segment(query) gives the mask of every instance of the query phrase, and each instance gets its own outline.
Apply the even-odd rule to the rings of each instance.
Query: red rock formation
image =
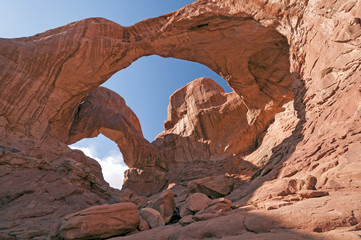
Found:
[[[68,152],[58,153],[62,155],[51,154],[52,149],[38,149],[38,156],[31,156],[27,153],[18,149],[0,146],[0,204],[1,208],[0,220],[1,232],[6,235],[11,236],[16,236],[17,239],[27,239],[34,238],[45,239],[54,223],[66,215],[95,205],[107,203],[116,199],[119,191],[109,187],[102,177],[100,165],[94,160],[85,156],[80,150],[68,150]],[[7,239],[0,235],[2,239]]]
[[[169,223],[173,216],[173,214],[176,208],[176,205],[174,199],[173,192],[170,190],[166,190],[162,192],[158,198],[153,201],[150,205],[152,208],[160,212],[161,215],[165,223],[165,224]]]
[[[280,14],[278,22],[283,26],[281,32],[286,35],[290,43],[290,58],[293,86],[295,94],[295,106],[299,120],[291,135],[278,145],[272,149],[272,154],[263,159],[266,165],[259,173],[261,175],[252,182],[248,199],[252,199],[254,189],[265,190],[270,187],[265,182],[272,180],[274,185],[282,185],[284,178],[303,179],[309,174],[317,178],[316,189],[333,191],[345,188],[352,191],[360,185],[357,169],[360,163],[357,156],[360,156],[360,131],[361,127],[360,116],[360,94],[358,86],[360,83],[359,46],[361,26],[356,22],[360,15],[360,2],[352,1],[346,3],[339,1],[332,3],[322,1],[304,6],[301,2],[291,11],[285,11],[281,3],[270,6],[257,14],[269,14],[273,10],[279,9]],[[267,147],[262,145],[254,157],[262,155],[260,152]],[[338,40],[336,36],[340,35],[347,36],[347,40]],[[255,163],[257,159],[245,158]],[[296,10],[301,13],[296,15]]]
[[[140,222],[140,216],[136,205],[131,203],[118,203],[118,204],[95,206],[66,216],[63,221],[59,223],[58,227],[51,235],[52,238],[75,239],[101,239],[116,236],[134,231],[138,226]]]
[[[197,192],[197,193],[192,194],[187,198],[185,207],[189,210],[193,212],[197,212],[208,206],[210,201],[211,201],[205,194]]]
[[[168,180],[166,176],[166,172],[157,170],[153,168],[146,168],[142,169],[136,168],[130,168],[125,171],[124,176],[125,176],[124,180],[123,189],[129,189],[135,192],[136,194],[144,196],[150,196],[155,194],[163,190],[167,186]]]
[[[41,139],[50,135],[63,142],[68,141],[68,133],[63,129],[70,129],[78,110],[79,105],[88,94],[118,70],[126,67],[141,56],[156,54],[167,57],[175,57],[203,63],[224,76],[237,93],[242,94],[250,110],[250,131],[262,132],[273,118],[274,113],[280,111],[280,104],[291,97],[288,57],[288,46],[285,38],[271,27],[264,27],[244,14],[230,13],[228,7],[219,7],[206,2],[192,5],[177,12],[154,19],[147,20],[126,28],[104,19],[97,18],[83,20],[27,38],[11,39],[1,39],[1,69],[2,89],[0,114],[5,117],[1,120],[1,125],[8,133],[15,132],[24,138]],[[264,109],[271,101],[273,101],[273,107]],[[257,67],[268,70],[261,74]],[[191,13],[199,7],[200,11],[196,13]],[[232,62],[232,67],[228,66],[228,62]],[[13,99],[15,90],[17,98]],[[215,6],[219,11],[212,10]],[[216,30],[220,34],[213,34]]]
[[[146,207],[147,208],[143,208],[140,212],[140,214],[142,217],[148,224],[150,228],[155,228],[160,227],[165,225],[164,221],[160,213],[156,210],[155,209]]]
[[[184,227],[174,225],[156,228],[123,239],[167,238],[194,239],[231,237],[250,239],[257,237],[284,239],[295,237],[302,239],[321,237],[339,239],[358,239],[361,219],[359,189],[360,185],[361,125],[360,63],[361,49],[361,1],[296,1],[234,0],[214,1],[200,0],[175,12],[153,19],[148,19],[129,27],[123,27],[104,19],[96,18],[83,20],[27,38],[0,39],[0,163],[0,187],[1,191],[0,230],[2,238],[45,238],[52,224],[69,213],[78,211],[93,205],[109,202],[118,193],[107,186],[100,174],[99,166],[77,151],[71,151],[63,144],[82,136],[81,129],[89,136],[103,131],[109,137],[118,141],[129,166],[161,168],[173,171],[179,166],[190,169],[193,159],[198,166],[214,166],[216,173],[226,161],[234,161],[229,165],[249,164],[260,168],[249,182],[240,182],[227,198],[232,198],[234,210],[223,216],[193,223]],[[119,97],[104,89],[93,91],[114,73],[127,66],[140,57],[153,54],[200,62],[223,76],[234,90],[233,94],[226,94],[210,83],[204,98],[199,96],[202,85],[190,84],[174,95],[161,144],[150,145],[143,139],[135,118]],[[241,124],[239,136],[249,140],[238,142],[230,129],[236,126],[222,120],[232,116],[218,117],[227,104],[239,109]],[[204,117],[201,113],[210,102],[219,109]],[[82,116],[81,111],[106,113],[104,118]],[[113,103],[105,104],[110,99],[124,107],[118,111],[106,111]],[[244,146],[259,147],[255,152],[242,157]],[[219,131],[213,133],[210,124],[202,123],[214,118],[218,120],[212,123]],[[176,198],[178,204],[187,198],[186,193]],[[107,106],[104,111],[97,108],[100,101]],[[117,115],[117,125],[112,125],[113,114]],[[181,176],[177,181],[191,179],[191,176]],[[196,123],[193,127],[182,124],[182,117],[186,123]],[[193,146],[188,154],[184,152],[185,146]],[[191,175],[200,176],[209,170],[203,167],[203,172]],[[294,98],[294,112],[288,102]],[[226,127],[226,135],[216,134]],[[173,144],[166,136],[176,139]],[[171,149],[175,149],[176,156],[172,156]],[[232,153],[239,154],[238,158],[233,158]],[[281,113],[284,105],[288,111]],[[153,145],[161,152],[159,156]],[[198,105],[191,103],[195,98]]]
[[[196,213],[193,219],[197,221],[202,221],[206,220],[220,216],[224,215],[225,213],[231,209],[232,202],[224,198],[219,198],[211,201],[207,207]]]
[[[256,133],[250,131],[250,127],[246,118],[247,107],[237,93],[225,93],[223,89],[216,83],[212,80],[207,78],[201,78],[193,81],[175,92],[170,98],[168,109],[168,116],[165,122],[164,127],[165,131],[156,137],[155,141],[152,143],[162,155],[169,171],[174,173],[173,175],[186,177],[186,171],[194,173],[192,178],[205,176],[209,176],[210,172],[204,174],[200,173],[195,173],[194,168],[196,162],[200,163],[211,164],[227,159],[231,166],[227,169],[224,162],[221,166],[222,170],[215,168],[212,170],[218,174],[225,169],[229,170],[237,168],[234,160],[241,153],[243,153],[250,149],[254,149],[255,144],[254,141],[258,137]]]
[[[74,120],[69,130],[69,137],[66,143],[72,144],[84,138],[90,138],[98,136],[101,133],[110,139],[116,142],[123,155],[125,163],[130,167],[142,167],[160,165],[158,153],[154,148],[143,136],[139,120],[130,108],[126,104],[123,98],[116,93],[103,87],[100,87],[89,93],[79,106],[74,118]]]
[[[218,175],[220,176],[212,177],[208,177],[195,180],[188,182],[188,186],[187,186],[189,193],[200,192],[205,194],[209,197],[213,199],[215,198],[222,197],[229,194],[233,189],[234,183],[232,179],[224,175]]]

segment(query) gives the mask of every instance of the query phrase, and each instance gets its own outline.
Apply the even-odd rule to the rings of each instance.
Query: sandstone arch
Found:
[[[95,89],[115,72],[127,66],[141,56],[156,54],[167,57],[176,57],[201,62],[224,76],[236,92],[243,96],[253,118],[258,117],[250,129],[254,132],[261,133],[273,118],[274,113],[281,110],[282,101],[293,98],[289,87],[292,81],[295,96],[295,105],[302,105],[297,111],[301,122],[287,139],[269,150],[271,154],[260,162],[267,165],[247,184],[238,189],[241,204],[253,198],[259,205],[267,203],[269,195],[275,200],[288,200],[295,195],[311,197],[328,190],[331,194],[326,198],[315,198],[274,211],[267,212],[272,233],[280,229],[321,232],[324,237],[339,238],[355,235],[361,221],[359,193],[360,181],[360,78],[361,1],[350,1],[238,0],[210,1],[200,0],[178,11],[125,28],[104,19],[88,19],[67,25],[29,38],[9,39],[0,39],[0,150],[1,190],[5,192],[0,215],[1,235],[27,239],[36,236],[46,236],[53,222],[67,214],[90,206],[107,202],[118,193],[111,190],[101,178],[98,165],[77,151],[70,151],[64,143],[69,140],[69,131],[76,115],[80,103]],[[236,59],[240,66],[234,67],[222,54],[238,56],[233,47],[227,52],[225,48],[234,46],[233,36],[242,36],[242,25],[254,39],[237,42],[244,47],[251,43],[252,49],[241,48],[248,58]],[[247,236],[253,228],[268,237],[269,226],[250,228],[265,218],[262,211],[255,210],[256,219],[251,216],[242,227],[230,231],[232,235]],[[302,192],[292,187],[292,183],[303,182],[312,178],[312,186],[306,187],[320,189]],[[209,235],[213,229],[205,229],[192,225],[182,230],[187,236],[201,228],[200,237]],[[220,46],[221,52],[212,47],[217,37],[226,38],[229,44]],[[273,55],[284,59],[279,67],[272,64]],[[291,79],[281,71],[287,64],[287,72],[292,72]],[[270,100],[274,101],[272,110],[264,111]],[[248,157],[256,159],[263,153],[258,151]],[[278,135],[277,127],[271,134],[271,138]],[[38,202],[29,208],[29,204],[35,198]],[[245,82],[238,82],[238,77],[244,77]],[[183,232],[175,231],[173,237]],[[222,237],[230,236],[228,230]],[[347,212],[341,209],[348,205]],[[204,43],[205,48],[196,47]],[[254,101],[255,92],[259,98]],[[136,240],[140,235],[133,235]],[[290,54],[288,62],[288,47]]]
[[[80,105],[70,128],[69,137],[65,144],[72,144],[84,138],[90,138],[98,136],[101,133],[115,142],[122,153],[125,161],[128,167],[132,167],[162,166],[157,151],[143,136],[141,126],[137,117],[129,107],[125,103],[124,99],[116,93],[104,87],[98,87],[88,95]]]
[[[173,57],[202,63],[224,77],[235,92],[242,96],[247,107],[250,118],[245,135],[249,135],[249,145],[255,145],[257,138],[272,121],[275,113],[281,111],[282,104],[292,98],[289,69],[288,52],[288,44],[286,38],[277,32],[273,26],[265,27],[251,17],[249,13],[238,11],[230,13],[227,7],[201,1],[199,5],[193,4],[176,12],[152,19],[148,19],[129,27],[122,27],[108,20],[99,18],[86,19],[30,37],[11,40],[1,39],[1,54],[6,60],[2,66],[3,74],[15,73],[4,77],[4,93],[0,99],[4,103],[0,110],[6,117],[5,125],[18,129],[18,133],[27,137],[40,139],[49,135],[63,142],[69,142],[69,133],[80,104],[90,92],[94,90],[114,73],[128,66],[139,57],[155,54],[165,57]],[[18,94],[16,99],[11,97],[15,90]],[[135,159],[127,161],[132,166]],[[196,14],[191,13],[194,9],[198,9]]]

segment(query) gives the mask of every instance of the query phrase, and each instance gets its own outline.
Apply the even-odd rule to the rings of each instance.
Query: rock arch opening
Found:
[[[139,57],[155,54],[164,57],[172,57],[201,63],[221,75],[235,91],[234,98],[242,110],[239,114],[241,121],[239,135],[231,138],[237,139],[232,143],[220,147],[215,139],[203,136],[206,147],[192,144],[188,137],[184,141],[190,146],[197,146],[197,153],[186,157],[187,161],[197,159],[224,159],[232,155],[252,150],[259,144],[262,134],[273,120],[275,113],[282,111],[282,105],[293,98],[289,68],[288,40],[273,28],[263,26],[253,19],[217,15],[213,16],[201,15],[196,22],[200,23],[207,22],[196,28],[191,24],[186,22],[173,29],[163,28],[159,34],[155,28],[147,29],[142,22],[128,28],[120,28],[121,35],[111,36],[119,38],[121,44],[114,43],[116,47],[116,55],[111,59],[107,59],[101,64],[109,66],[111,71],[107,71],[107,75],[101,75],[98,79],[103,82],[116,72],[128,66]],[[129,135],[123,134],[125,141],[119,145],[120,140],[110,126],[102,129],[108,133],[102,133],[118,142],[118,146],[126,151],[133,149],[131,154],[123,153],[125,161],[129,167],[144,167],[157,166],[163,169],[169,169],[169,163],[178,158],[168,144],[174,144],[174,136],[180,134],[171,131],[163,135],[161,140],[152,145],[141,136],[134,138],[134,134]],[[108,23],[102,19],[89,19],[88,21],[98,27]],[[204,123],[199,123],[199,130],[194,131],[198,139],[204,132]],[[166,22],[166,19],[159,18],[153,27],[157,28]],[[167,122],[167,131],[175,126],[174,119]],[[203,156],[199,156],[200,148],[207,153]],[[71,115],[77,116],[77,110],[73,108]],[[141,36],[136,35],[140,28],[143,28]],[[134,145],[147,147],[135,150]],[[153,41],[144,40],[146,34],[152,34],[146,38]],[[106,91],[99,88],[88,95],[98,91]],[[158,148],[168,149],[165,153]],[[189,151],[186,152],[179,155],[189,155]],[[105,35],[113,35],[109,32],[104,32]],[[56,126],[56,120],[53,124],[54,130]],[[96,120],[105,122],[103,118]],[[170,157],[167,152],[173,152]],[[78,101],[85,101],[84,97]],[[129,142],[134,147],[129,147]],[[231,135],[235,132],[231,130]]]
[[[128,168],[124,163],[122,155],[118,147],[114,141],[99,132],[102,132],[110,136],[110,131],[103,128],[110,127],[114,130],[114,125],[136,120],[135,116],[125,121],[118,121],[117,118],[127,115],[124,111],[121,115],[115,113],[111,116],[111,107],[115,112],[120,108],[125,107],[120,97],[116,97],[116,93],[123,97],[127,105],[131,107],[142,124],[136,127],[141,135],[143,131],[144,138],[151,142],[163,131],[163,126],[167,116],[167,107],[170,95],[180,88],[200,77],[209,77],[214,79],[228,92],[233,92],[225,80],[204,65],[184,60],[169,58],[165,58],[154,56],[143,57],[134,62],[131,66],[118,72],[105,82],[102,86],[115,91],[114,93],[108,92],[113,96],[107,101],[110,105],[97,105],[99,98],[90,99],[89,97],[80,104],[76,119],[78,120],[72,127],[70,135],[77,135],[72,137],[68,141],[73,142],[81,138],[83,138],[69,146],[73,149],[82,150],[86,155],[95,159],[99,162],[102,168],[104,179],[113,187],[120,189],[124,179],[123,172]],[[90,116],[99,115],[108,115],[110,121],[117,122],[113,125],[104,125],[104,119],[100,121]],[[105,106],[109,108],[107,111],[104,110]],[[156,122],[159,127],[154,126]],[[88,107],[92,104],[92,108]]]
[[[128,151],[127,162],[135,168],[128,172],[128,187],[140,194],[150,196],[170,185],[167,181],[178,181],[172,190],[177,195],[176,206],[194,212],[187,205],[193,191],[199,191],[216,200],[196,213],[196,217],[181,215],[184,224],[190,223],[190,227],[166,227],[168,236],[188,238],[207,236],[248,238],[258,233],[271,238],[289,238],[293,236],[308,239],[322,235],[339,239],[346,236],[354,237],[360,221],[359,187],[360,151],[360,90],[360,71],[359,24],[360,2],[324,1],[265,1],[214,1],[200,0],[178,11],[125,28],[104,19],[88,19],[27,38],[0,40],[0,103],[0,126],[1,181],[4,198],[0,222],[6,223],[0,232],[6,238],[27,238],[47,236],[63,238],[78,225],[77,215],[100,208],[94,208],[78,213],[74,212],[91,206],[119,201],[119,195],[125,193],[109,188],[103,180],[98,165],[78,151],[71,150],[64,144],[95,133],[98,129]],[[125,107],[110,111],[109,98],[123,104],[120,97],[99,86],[116,72],[128,66],[138,58],[154,54],[190,60],[204,64],[223,76],[236,92],[232,95],[217,90],[209,79],[201,79],[183,87],[174,94],[165,131],[154,144],[147,142],[137,134],[137,126]],[[275,145],[273,139],[268,143],[263,137],[262,146],[267,145],[272,156],[257,158],[265,154],[259,151],[252,156],[261,166],[248,183],[238,180],[239,185],[223,173],[227,163],[233,166],[240,166],[242,161],[232,154],[254,149],[265,131],[272,130],[271,138],[280,136],[280,129],[292,132],[290,136]],[[237,126],[228,122],[242,119],[242,139],[231,137]],[[286,101],[290,107],[294,97],[297,114],[281,112]],[[228,205],[221,212],[242,206],[226,216],[219,216],[218,205]],[[164,233],[163,229],[133,235],[136,239],[146,238],[152,233]],[[291,69],[288,62],[288,45],[286,39],[275,30],[285,33],[291,46]],[[224,137],[223,142],[237,144],[225,146],[216,143],[219,136]],[[220,124],[215,132],[211,127],[228,117],[227,124]],[[216,231],[220,221],[224,221],[225,231]],[[270,123],[282,113],[285,117],[278,119],[279,126]],[[213,194],[206,186],[215,186],[220,192]],[[203,179],[202,174],[211,175],[215,172],[222,175]],[[117,114],[124,117],[115,122],[110,119]],[[235,150],[234,146],[243,146],[242,150]],[[295,120],[290,126],[289,115]],[[336,218],[334,212],[344,212]],[[145,147],[135,149],[131,144]],[[138,198],[132,201],[143,205]],[[99,225],[90,217],[89,222]],[[189,219],[201,221],[193,224]],[[217,118],[217,112],[221,113],[222,118]],[[196,94],[207,88],[204,94]],[[95,130],[85,128],[93,125]],[[99,209],[110,208],[108,204]],[[292,96],[291,81],[295,96]],[[159,208],[158,201],[153,206]]]
[[[124,98],[127,104],[134,112],[137,116],[141,124],[144,138],[151,142],[155,139],[155,137],[163,131],[164,123],[167,117],[167,109],[169,101],[169,97],[177,90],[183,87],[195,79],[202,77],[210,78],[217,82],[227,93],[233,91],[224,79],[204,65],[194,62],[172,58],[165,58],[155,55],[140,58],[125,69],[120,70],[104,83],[100,85],[114,91]]]
[[[108,182],[110,186],[114,188],[121,189],[123,184],[124,178],[124,171],[128,169],[123,160],[123,157],[117,146],[114,142],[103,135],[99,133],[99,135],[93,138],[86,138],[79,141],[69,146],[72,149],[77,149],[82,151],[86,155],[98,161],[102,169],[104,180]]]
[[[27,38],[22,38],[15,41],[1,39],[3,56],[11,60],[5,68],[14,68],[24,72],[25,81],[19,91],[19,100],[1,110],[18,132],[36,139],[55,139],[63,143],[70,144],[83,138],[95,136],[99,132],[116,142],[123,155],[125,163],[130,167],[155,167],[165,170],[180,168],[176,165],[172,166],[171,162],[181,163],[185,159],[182,155],[187,156],[186,161],[209,159],[217,161],[255,148],[262,135],[273,120],[276,113],[282,111],[283,104],[293,99],[289,62],[289,48],[287,39],[277,31],[273,25],[263,25],[245,13],[224,11],[218,5],[220,12],[215,11],[212,3],[205,2],[196,14],[189,14],[192,4],[174,14],[146,20],[129,27],[124,27],[102,18],[93,18],[80,21]],[[240,126],[241,131],[238,137],[233,135],[232,127],[228,129],[234,144],[219,147],[216,135],[209,134],[205,126],[212,126],[216,120],[205,116],[209,116],[205,111],[201,111],[199,116],[194,117],[198,121],[191,133],[184,131],[180,134],[182,119],[176,118],[188,114],[171,115],[166,127],[166,131],[155,144],[151,144],[140,133],[140,123],[121,97],[110,90],[99,86],[117,72],[127,67],[142,56],[156,55],[181,59],[201,63],[222,76],[235,91],[232,98],[238,104],[229,104],[223,107],[219,104],[219,112],[235,111],[239,105],[240,118],[233,118],[229,113],[230,119],[242,120]],[[4,93],[12,93],[14,87],[10,78],[4,85]],[[178,143],[182,141],[184,152],[175,154],[172,150]],[[190,136],[203,139],[201,145],[193,144]],[[29,85],[42,90],[35,93],[26,90]],[[182,91],[195,90],[199,86],[189,85]],[[36,60],[45,64],[32,65],[34,55],[38,56]],[[60,51],[54,50],[54,46],[66,46],[66,50]],[[222,133],[225,141],[230,143],[226,132],[216,131]],[[16,55],[18,47],[25,53],[20,56]],[[222,93],[218,92],[219,99],[228,98]],[[116,110],[111,106],[115,101],[119,106]],[[174,113],[182,109],[173,106]],[[191,106],[190,102],[184,101],[185,106]],[[1,98],[13,99],[5,94]],[[22,111],[14,111],[14,105]],[[200,85],[204,85],[206,81],[200,81]],[[205,151],[205,155],[198,154]]]

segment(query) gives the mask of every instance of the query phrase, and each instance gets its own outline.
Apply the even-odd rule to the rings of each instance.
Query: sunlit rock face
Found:
[[[186,179],[190,176],[194,179],[222,172],[227,172],[238,169],[240,154],[254,147],[253,138],[257,137],[249,132],[250,127],[247,121],[247,108],[244,102],[236,92],[227,93],[216,83],[212,80],[207,78],[201,78],[193,81],[175,92],[170,98],[168,109],[168,116],[164,125],[164,132],[157,136],[155,141],[152,143],[159,151],[172,179]],[[205,171],[199,171],[207,165],[214,163],[220,165],[211,169],[206,168]]]
[[[182,207],[189,194],[184,186],[188,181],[208,175],[226,175],[235,177],[235,185],[227,200],[217,199],[209,212],[182,220],[189,227],[171,226],[132,235],[128,238],[141,239],[146,236],[201,239],[205,236],[220,238],[230,236],[252,239],[254,233],[263,234],[265,238],[289,239],[291,235],[306,239],[314,237],[313,232],[322,232],[322,237],[337,239],[356,239],[361,219],[359,189],[360,185],[361,125],[360,63],[361,59],[361,1],[290,1],[234,0],[214,1],[199,0],[175,12],[142,21],[130,27],[124,27],[102,18],[85,19],[26,38],[0,40],[0,238],[9,239],[45,238],[54,224],[67,215],[95,205],[118,202],[120,192],[110,188],[102,177],[99,165],[78,151],[69,149],[66,145],[84,137],[102,133],[116,142],[123,153],[128,166],[135,167],[132,171],[141,173],[145,167],[151,172],[158,172],[162,181],[150,181],[148,176],[144,178],[147,184],[166,184],[167,178],[171,181],[177,207]],[[234,91],[227,94],[209,79],[198,79],[177,91],[171,97],[164,132],[151,144],[143,138],[139,122],[120,96],[99,86],[116,72],[128,66],[140,57],[154,54],[202,63],[224,77]],[[233,208],[244,207],[220,217],[218,205],[226,202],[228,212],[230,199],[233,203]],[[299,230],[306,230],[307,234],[298,234]]]
[[[190,60],[204,64],[223,76],[237,93],[244,98],[251,114],[249,131],[260,133],[264,131],[274,117],[274,113],[281,111],[281,104],[292,98],[288,56],[288,44],[286,39],[272,27],[265,27],[240,10],[235,11],[227,4],[219,7],[217,3],[200,2],[174,13],[143,21],[129,27],[123,27],[113,22],[99,18],[86,19],[27,38],[9,39],[1,39],[3,94],[0,99],[2,103],[0,111],[5,118],[0,125],[18,132],[23,138],[40,139],[50,136],[62,142],[67,142],[70,129],[80,105],[87,95],[117,71],[121,70],[140,57],[153,54]],[[132,165],[135,160],[130,158],[128,163]]]

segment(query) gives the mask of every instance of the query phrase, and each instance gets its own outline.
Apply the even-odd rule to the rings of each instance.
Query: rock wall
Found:
[[[27,153],[18,149],[4,146],[0,146],[0,174],[1,178],[0,191],[0,239],[8,239],[5,235],[12,239],[45,239],[56,220],[75,211],[95,205],[116,201],[119,195],[119,191],[111,188],[104,180],[101,171],[100,165],[94,160],[85,156],[80,150],[69,150],[58,155],[49,153],[52,149],[38,149],[38,156],[31,156]]]
[[[173,93],[170,99],[168,110],[168,116],[164,125],[164,132],[158,135],[152,145],[154,145],[159,152],[166,163],[169,174],[169,178],[175,181],[200,178],[206,176],[229,172],[240,173],[240,162],[244,153],[255,148],[254,140],[258,137],[256,133],[250,132],[251,127],[248,123],[247,118],[247,106],[239,95],[235,92],[227,93],[213,80],[206,78],[200,78],[195,80]]]
[[[191,226],[172,225],[127,237],[139,239],[152,233],[155,238],[162,236],[187,239],[191,234],[194,238],[239,236],[252,238],[254,233],[262,234],[266,239],[294,236],[306,239],[315,238],[314,232],[325,232],[315,237],[357,239],[361,218],[360,205],[357,193],[361,183],[360,173],[361,139],[361,70],[361,2],[356,0],[344,1],[298,1],[234,0],[216,1],[199,0],[175,12],[124,27],[102,18],[87,19],[25,38],[0,39],[0,190],[0,238],[45,239],[52,225],[64,216],[91,206],[120,201],[119,192],[110,188],[101,176],[99,165],[79,152],[70,150],[66,145],[83,137],[97,135],[100,131],[118,143],[128,166],[139,168],[128,171],[132,188],[137,188],[135,179],[143,177],[147,183],[152,172],[158,172],[160,184],[166,184],[165,171],[170,179],[179,167],[197,170],[186,177],[186,171],[171,184],[183,223]],[[143,138],[138,121],[119,95],[98,86],[116,72],[128,66],[140,57],[153,54],[183,59],[202,63],[221,75],[233,89],[235,93],[225,93],[209,80],[201,79],[189,84],[172,95],[164,131],[152,145]],[[225,193],[228,200],[216,199],[203,211],[185,219],[192,191],[183,185],[195,176],[199,177],[218,172],[229,176],[194,180],[205,185],[196,189],[230,189]],[[230,211],[229,201],[233,201],[231,214],[217,218],[219,211]],[[231,227],[215,231],[218,221]],[[238,180],[226,185],[232,174]],[[129,199],[143,199],[129,193]]]
[[[256,188],[269,179],[290,177],[297,178],[302,178],[308,175],[313,175],[318,179],[316,187],[320,189],[353,189],[360,184],[357,171],[353,172],[349,167],[355,168],[359,163],[358,157],[360,153],[360,90],[358,86],[360,82],[360,37],[361,25],[357,22],[360,15],[360,1],[338,1],[333,3],[318,1],[320,2],[310,2],[302,8],[302,14],[290,11],[284,11],[281,3],[272,5],[273,10],[280,9],[278,19],[282,25],[277,27],[289,39],[290,47],[290,68],[295,96],[295,106],[299,120],[291,136],[287,138],[272,150],[271,156],[260,174],[264,175],[271,174],[258,183],[254,182]],[[344,40],[337,39],[340,35],[345,36]],[[340,176],[337,178],[335,172]],[[264,8],[269,12],[269,8]]]

